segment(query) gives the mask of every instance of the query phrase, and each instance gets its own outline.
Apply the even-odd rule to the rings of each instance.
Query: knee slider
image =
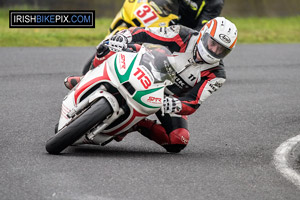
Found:
[[[187,146],[186,145],[188,144],[190,136],[189,133],[190,132],[186,129],[182,128],[179,128],[173,131],[169,134],[170,142],[170,144],[179,144]]]
[[[181,151],[181,150],[185,148],[189,141],[189,134],[188,130],[183,128],[180,128],[173,131],[169,134],[169,144],[163,146],[167,151],[173,153],[177,153]]]

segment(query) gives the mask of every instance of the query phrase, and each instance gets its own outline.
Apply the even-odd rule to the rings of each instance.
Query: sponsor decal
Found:
[[[123,75],[120,74],[117,63],[118,62],[117,59],[117,55],[115,58],[114,65],[116,73],[121,84],[122,83],[123,83],[128,80],[134,65],[135,61],[137,57],[136,55],[135,57],[132,61],[128,67],[128,68],[125,74]]]
[[[150,96],[147,100],[147,102],[155,104],[162,104],[162,99],[160,98],[158,98]]]
[[[226,43],[230,43],[231,41],[229,37],[223,34],[220,34],[219,37],[222,41]]]
[[[222,83],[216,82],[214,83],[209,83],[209,85],[211,88],[211,90],[207,90],[211,93],[217,91],[218,88],[222,87]]]
[[[183,88],[185,85],[186,84],[182,81],[184,80],[182,80],[178,77],[175,78],[175,83],[179,88]]]
[[[77,10],[71,11],[33,11],[13,10],[9,10],[9,27],[12,28],[95,28],[95,11],[75,11]]]
[[[193,81],[197,78],[192,74],[191,73],[189,77],[187,77],[191,80],[189,81]]]
[[[189,143],[188,142],[188,140],[182,136],[181,137],[181,141],[185,144]]]
[[[215,84],[215,86],[220,88],[220,86],[221,88],[223,84],[218,82],[215,82],[214,86]]]
[[[125,59],[125,55],[121,54],[120,57],[120,63],[121,69],[126,69]]]

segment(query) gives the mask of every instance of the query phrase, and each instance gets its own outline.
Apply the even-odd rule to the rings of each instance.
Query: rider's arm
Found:
[[[208,21],[216,17],[220,16],[221,12],[223,8],[224,2],[224,0],[211,0],[209,1],[205,1],[206,4],[205,5],[198,19],[197,25],[195,29],[199,31]]]
[[[93,63],[93,69],[101,64],[111,56],[115,54],[117,52],[112,51],[106,46],[103,44],[102,44],[98,46],[96,55],[95,56]],[[129,47],[134,51],[137,52],[140,50],[141,46],[137,44],[133,44]],[[100,49],[102,50],[99,50]]]
[[[182,110],[177,114],[185,115],[189,115],[195,112],[199,107],[202,103],[204,101],[222,86],[226,79],[225,71],[224,71],[223,67],[219,66],[218,67],[204,71],[201,72],[201,81],[196,84],[185,96],[177,98],[181,101],[182,105]]]
[[[195,31],[186,27],[178,25],[173,25],[175,26],[165,27],[153,27],[149,28],[133,27],[129,28],[130,31],[132,35],[132,42],[137,43],[147,43],[160,44],[166,46],[168,46],[171,52],[181,52],[185,51],[185,49],[187,45],[188,40],[191,36],[193,34],[198,34]]]

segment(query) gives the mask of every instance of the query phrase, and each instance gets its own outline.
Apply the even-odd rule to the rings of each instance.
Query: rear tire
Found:
[[[71,145],[83,136],[83,135],[97,124],[105,119],[109,115],[113,113],[113,111],[110,105],[106,99],[102,98],[95,103],[91,105],[91,107],[82,114],[70,124],[66,127],[61,130],[46,142],[46,149],[48,153],[53,154],[58,154],[66,148]]]

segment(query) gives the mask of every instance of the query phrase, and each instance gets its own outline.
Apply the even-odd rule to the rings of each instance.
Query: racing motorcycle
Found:
[[[110,26],[108,35],[106,36],[104,40],[109,39],[111,36],[120,31],[132,27],[167,27],[178,23],[179,18],[178,15],[178,9],[179,7],[178,0],[125,0],[125,1],[121,9],[117,14],[112,22]],[[85,64],[83,68],[82,74],[85,75],[89,70],[95,55],[92,55]]]
[[[125,51],[117,52],[106,60],[99,66],[89,71],[73,89],[63,99],[60,118],[57,127],[56,134],[46,142],[46,149],[49,154],[58,154],[71,145],[77,144],[83,141],[88,141],[94,144],[105,145],[122,133],[128,130],[144,118],[157,112],[163,106],[164,92],[165,87],[174,83],[176,73],[174,69],[174,59],[170,51],[165,46],[144,43],[139,52]]]
[[[128,29],[130,27],[167,27],[176,24],[178,20],[178,6],[179,8],[178,0],[125,0],[125,1],[120,11],[118,12],[110,26],[110,35],[114,35],[117,32],[124,29]]]

